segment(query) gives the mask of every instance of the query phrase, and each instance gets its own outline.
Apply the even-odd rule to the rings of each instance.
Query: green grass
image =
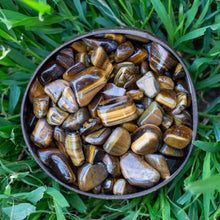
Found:
[[[211,91],[219,89],[220,85],[220,2],[216,0],[172,0],[148,0],[107,0],[89,0],[85,1],[75,0],[37,0],[0,0],[0,126],[0,219],[59,219],[122,219],[126,220],[135,219],[176,219],[211,220],[218,219],[220,215],[220,153],[220,96],[211,97]],[[165,187],[156,192],[146,196],[129,200],[113,201],[108,201],[85,197],[70,191],[50,179],[39,167],[32,158],[26,147],[22,135],[20,123],[20,111],[21,101],[28,81],[37,65],[56,47],[62,43],[82,33],[102,27],[112,27],[115,26],[130,26],[145,29],[164,39],[179,53],[189,69],[197,92],[198,102],[208,99],[208,105],[199,112],[199,122],[197,138],[193,152],[187,164],[175,180]]]

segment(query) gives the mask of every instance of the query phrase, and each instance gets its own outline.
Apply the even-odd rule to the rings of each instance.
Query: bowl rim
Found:
[[[195,89],[189,72],[186,66],[182,60],[178,55],[173,48],[172,48],[162,39],[151,33],[147,31],[136,28],[124,27],[115,27],[113,28],[103,28],[91,31],[78,36],[73,38],[62,44],[56,48],[46,57],[43,60],[37,67],[31,77],[25,91],[22,102],[21,109],[21,123],[22,131],[24,139],[29,151],[35,160],[38,164],[50,177],[63,186],[70,190],[86,196],[94,197],[94,198],[111,200],[128,199],[134,198],[146,195],[156,191],[166,185],[174,179],[180,172],[186,164],[191,154],[193,147],[193,141],[195,140],[197,131],[198,123],[198,116],[197,101]],[[56,176],[49,172],[48,168],[40,161],[38,157],[34,152],[31,146],[31,142],[26,130],[24,118],[25,108],[29,90],[32,83],[39,71],[45,63],[61,49],[76,41],[86,37],[92,37],[93,35],[106,34],[104,33],[121,34],[125,34],[132,35],[148,39],[157,43],[164,47],[167,50],[172,53],[177,60],[181,63],[186,74],[186,79],[191,96],[192,100],[192,108],[193,130],[193,135],[191,143],[187,154],[184,160],[178,169],[167,179],[152,187],[147,189],[143,189],[142,191],[130,194],[120,195],[96,194],[88,192],[84,192],[74,186],[65,183],[58,179]]]

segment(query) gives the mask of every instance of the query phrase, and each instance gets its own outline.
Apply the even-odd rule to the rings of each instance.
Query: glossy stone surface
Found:
[[[178,149],[174,148],[171,147],[166,144],[163,144],[163,145],[159,150],[160,153],[166,156],[179,157],[183,157],[184,155],[184,153],[182,149]]]
[[[99,104],[103,99],[104,101],[104,95],[102,94],[97,94],[93,99],[88,106],[88,108],[89,112],[92,117],[97,117],[97,108]]]
[[[43,86],[42,85],[39,81],[37,77],[33,82],[30,87],[29,94],[29,99],[32,104],[34,99],[36,97],[44,94]]]
[[[113,178],[108,178],[103,182],[102,186],[103,186],[102,190],[103,188],[103,193],[112,193],[113,189],[113,188],[115,181]]]
[[[79,189],[83,191],[88,191],[92,189],[100,184],[107,178],[108,174],[104,164],[100,163],[96,164],[93,165],[89,163],[86,163],[78,169],[78,179]]]
[[[84,108],[79,108],[79,110],[78,111],[74,113],[69,115],[63,123],[62,126],[65,129],[73,131],[78,130],[79,130],[83,124],[83,123],[89,119],[89,113],[86,107],[82,107]]]
[[[88,105],[90,102],[99,91],[104,87],[107,82],[104,71],[98,68],[94,67],[89,67],[74,76],[70,82],[70,84],[76,96],[79,106],[82,107]]]
[[[35,97],[33,101],[33,108],[34,114],[35,114],[37,118],[44,118],[42,117],[46,116],[49,105],[49,97],[46,95],[41,95],[36,97]]]
[[[116,62],[120,62],[124,61],[131,56],[134,52],[134,48],[133,44],[129,41],[127,41],[119,45],[115,53],[115,60]]]
[[[85,121],[80,129],[81,130],[79,130],[82,135],[88,135],[88,134],[93,132],[101,128],[102,126],[102,124],[100,118],[90,118],[89,120]]]
[[[135,64],[139,64],[145,60],[148,56],[148,55],[147,51],[143,48],[136,48],[134,53],[126,60],[132,62]]]
[[[34,114],[33,112],[29,112],[27,118],[27,122],[26,122],[29,129],[31,129],[31,132],[33,130],[36,125],[36,124],[38,120],[38,119]]]
[[[78,166],[82,165],[85,160],[85,159],[82,148],[82,144],[80,136],[78,133],[72,132],[73,133],[68,133],[66,134],[65,143],[65,147],[66,151],[70,157],[74,166]]]
[[[125,122],[127,123],[123,123],[122,126],[124,128],[130,132],[136,131],[135,130],[139,127],[137,125],[131,122]]]
[[[91,55],[91,61],[93,65],[99,68],[102,68],[102,66],[105,61],[107,57],[107,55],[105,51],[102,46],[98,46]]]
[[[161,128],[164,130],[168,129],[173,123],[173,116],[170,114],[165,113],[164,115],[163,113]]]
[[[109,99],[120,96],[124,96],[126,92],[127,91],[123,88],[119,87],[112,83],[107,83],[105,87],[103,88],[102,93],[103,94],[105,99]]]
[[[90,163],[91,164],[97,163],[98,162],[102,162],[102,160],[105,155],[105,154],[104,150],[99,147],[98,147],[94,145],[87,145],[86,148],[86,153],[85,155],[86,161]]]
[[[93,49],[97,48],[98,46],[102,46],[107,53],[111,53],[113,51],[118,47],[118,43],[112,40],[106,39],[89,38],[84,38],[83,40],[85,44],[89,47]]]
[[[172,110],[172,114],[180,114],[188,105],[187,100],[188,102],[187,98],[187,94],[182,92],[181,92],[177,94],[177,102],[176,107]]]
[[[49,164],[49,157],[54,154],[61,155],[62,155],[62,153],[59,149],[55,148],[53,148],[49,147],[49,148],[38,149],[37,152],[38,156],[42,163],[46,165],[47,167]]]
[[[67,81],[70,81],[76,74],[80,72],[86,68],[84,64],[81,62],[77,62],[77,63],[68,68],[63,75],[63,79]]]
[[[148,97],[144,96],[141,102],[144,107],[145,110],[149,107],[153,100],[154,99],[152,99]]]
[[[76,54],[75,55],[75,63],[81,63],[86,67],[90,67],[91,65],[89,57],[89,54],[85,52],[80,52]]]
[[[103,69],[105,73],[106,79],[109,79],[110,76],[114,68],[114,67],[108,57],[107,57],[103,63],[101,67],[101,69]]]
[[[45,93],[51,98],[54,103],[57,103],[65,87],[69,87],[69,83],[67,81],[60,79],[57,80],[52,82],[46,85],[44,88]]]
[[[181,112],[183,113],[177,114],[176,114],[172,117],[174,117],[174,124],[177,125],[184,125],[191,128],[192,126],[192,118],[189,112],[185,110],[183,111]]]
[[[100,145],[104,144],[107,139],[111,133],[111,129],[109,128],[102,128],[97,131],[91,133],[85,137],[85,141],[88,143],[95,145]]]
[[[141,157],[132,152],[128,152],[122,156],[120,160],[121,171],[124,177],[128,182],[129,184],[140,187],[147,188],[145,187],[150,187],[154,185],[159,181],[160,177],[160,176],[159,172],[152,167]]]
[[[61,77],[63,74],[65,70],[65,69],[58,64],[55,63],[51,65],[45,69],[41,72],[40,78],[39,78],[43,86],[44,85],[45,85]]]
[[[137,118],[136,110],[136,106],[132,100],[129,96],[120,96],[122,97],[118,97],[106,100],[100,102],[97,109],[97,114],[100,118],[102,121],[103,125],[107,126],[111,126],[131,121]]]
[[[115,41],[120,44],[121,43],[125,41],[126,40],[125,36],[121,34],[107,33],[105,35],[104,33],[104,38],[105,38]]]
[[[66,183],[73,183],[76,181],[76,177],[67,159],[64,155],[52,154],[49,158],[48,162],[49,166],[54,174],[62,181]]]
[[[102,189],[102,185],[101,184],[93,188],[92,192],[95,194],[99,194],[100,193]]]
[[[69,114],[66,112],[56,107],[50,107],[47,114],[47,122],[51,125],[61,125],[68,116]]]
[[[163,72],[168,71],[174,67],[177,63],[177,61],[175,57],[169,52],[161,46],[161,45],[154,42],[151,45],[151,51],[150,66],[152,70],[160,74],[165,73]]]
[[[49,147],[53,139],[53,130],[52,126],[50,126],[47,122],[45,118],[41,118],[43,119],[39,119],[30,137],[31,141],[36,145],[41,148],[48,147]]]
[[[136,113],[139,118],[144,112],[144,106],[141,104],[136,104]]]
[[[75,51],[80,52],[86,52],[87,51],[87,47],[83,41],[76,41],[74,42],[73,42],[71,46]]]
[[[172,90],[161,90],[157,95],[155,99],[155,100],[161,104],[162,104],[172,109],[176,107],[177,101],[176,93]]]
[[[147,163],[157,170],[160,174],[161,178],[165,180],[169,178],[170,177],[170,173],[164,156],[159,154],[148,154],[144,156],[145,159]]]
[[[73,92],[70,87],[65,87],[59,100],[57,104],[59,107],[61,109],[65,111],[70,113],[74,113],[74,112],[78,111],[79,107],[76,101],[75,96]]]
[[[121,175],[121,173],[119,161],[119,157],[113,156],[108,154],[104,154],[106,155],[104,156],[102,161],[105,165],[108,172],[110,174],[114,177],[117,177]]]
[[[162,108],[158,103],[154,101],[150,105],[143,113],[138,120],[138,125],[141,126],[147,124],[154,124],[158,126],[162,123],[163,112],[164,112]]]
[[[149,67],[148,63],[146,60],[142,62],[140,66],[140,72],[143,76],[144,75],[150,70]]]
[[[156,152],[160,145],[161,140],[161,136],[162,134],[160,128],[155,125],[151,124],[147,124],[140,127],[132,133],[132,142],[131,147],[132,151],[136,153],[137,154],[143,155]]]
[[[121,127],[117,127],[111,134],[103,146],[104,150],[111,155],[116,156],[120,156],[127,152],[130,146],[131,142],[131,137],[128,131],[125,129]]]
[[[189,94],[189,92],[187,84],[184,80],[178,80],[176,83],[175,90],[178,94],[178,92],[183,92]]]
[[[122,195],[134,193],[136,192],[136,188],[128,183],[125,179],[119,178],[121,179],[119,179],[114,183],[113,190],[113,194],[116,195]]]
[[[193,133],[191,129],[183,125],[175,125],[173,126],[167,130],[166,131],[164,134],[163,141],[168,145],[174,148],[181,149],[185,148],[190,142],[192,138],[192,135]]]
[[[169,77],[162,75],[163,76],[159,76],[158,79],[158,80],[160,84],[160,89],[168,89],[173,90],[174,88],[174,84],[173,80]]]
[[[56,61],[63,67],[66,69],[67,69],[74,65],[74,56],[73,52],[71,48],[65,48],[63,49],[58,53],[56,57]]]
[[[181,64],[182,63],[178,63],[176,67],[173,75],[173,79],[175,80],[185,77],[185,72]]]
[[[148,72],[136,82],[136,83],[139,88],[139,89],[143,91],[147,97],[153,98],[159,93],[160,89],[160,85],[158,81],[155,77],[153,73],[153,72],[150,71]]]
[[[138,90],[130,90],[126,92],[126,95],[129,95],[133,100],[137,101],[142,99],[144,95],[143,92],[144,91]]]

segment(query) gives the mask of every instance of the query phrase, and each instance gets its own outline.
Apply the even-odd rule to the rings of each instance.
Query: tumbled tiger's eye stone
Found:
[[[145,43],[149,42],[149,39],[134,35],[126,34],[125,33],[125,37],[131,40],[137,41],[143,43]]]
[[[164,76],[160,76],[159,75],[158,80],[160,84],[160,89],[172,89],[170,90],[174,89],[174,84],[173,80],[169,77],[162,75]]]
[[[90,67],[89,58],[87,53],[85,52],[80,52],[76,54],[75,57],[75,63],[84,63],[82,64],[86,67]]]
[[[100,193],[102,189],[102,185],[101,184],[93,188],[92,192],[95,194],[99,194]]]
[[[144,107],[145,110],[149,107],[153,100],[153,99],[150,98],[145,96],[142,100],[141,102]]]
[[[77,62],[76,64],[68,68],[63,75],[63,79],[69,81],[78,73],[85,69],[86,68],[84,64],[80,62]]]
[[[32,142],[39,147],[43,148],[45,147],[49,147],[53,139],[53,129],[47,122],[45,118],[41,118],[43,119],[39,119],[30,137]]]
[[[97,108],[99,104],[103,99],[104,101],[104,95],[102,94],[97,94],[94,98],[90,103],[88,106],[88,108],[89,112],[92,117],[97,117]]]
[[[170,173],[164,156],[157,154],[148,154],[144,156],[144,157],[148,164],[149,164],[159,172],[162,179],[166,180],[167,179],[170,177]]]
[[[175,90],[178,94],[178,92],[183,92],[189,94],[188,87],[186,82],[182,80],[178,80],[176,83]]]
[[[132,132],[138,128],[139,127],[135,124],[131,122],[125,122],[127,123],[123,123],[122,126],[124,128],[130,132]]]
[[[161,138],[162,133],[161,132],[160,128],[153,124],[147,124],[140,127],[132,133],[132,142],[131,147],[132,151],[136,153],[137,154],[144,155],[149,153],[153,153],[157,151],[158,147],[160,146]]]
[[[191,129],[183,125],[175,125],[173,126],[167,130],[166,131],[164,134],[163,141],[168,145],[174,148],[181,149],[185,148],[190,142],[192,138],[192,135],[193,133]]]
[[[151,124],[160,125],[162,123],[163,111],[162,107],[156,102],[155,101],[150,104],[150,105],[143,113],[138,120],[138,125],[141,126],[147,124]]]
[[[102,162],[102,160],[105,155],[105,151],[102,149],[94,145],[87,145],[86,148],[86,155],[85,153],[86,161],[89,162],[91,164],[97,163],[98,162]]]
[[[114,64],[114,68],[113,73],[116,74],[118,73],[116,72],[118,72],[120,68],[124,67],[128,67],[132,70],[136,71],[135,66],[132,62],[129,62],[125,61],[127,62],[116,63]]]
[[[44,94],[43,86],[42,85],[39,81],[37,77],[33,82],[30,87],[29,94],[29,99],[32,104],[34,99],[36,97]]]
[[[60,79],[57,80],[52,82],[46,85],[44,88],[45,93],[51,98],[54,103],[58,103],[57,102],[59,99],[65,87],[69,87],[69,83],[67,81]]]
[[[117,86],[126,88],[131,85],[137,80],[137,76],[135,72],[135,66],[131,65],[127,66],[125,66],[120,68],[117,72],[114,79],[114,84]]]
[[[87,47],[83,41],[76,41],[74,42],[73,42],[71,46],[75,51],[80,52],[86,52],[87,51]]]
[[[69,163],[68,162],[67,158],[63,155],[54,154],[50,156],[48,161],[49,166],[54,174],[62,181],[66,183],[74,183],[76,181],[76,177]]]
[[[61,128],[57,126],[54,128],[54,132],[53,136],[55,140],[55,142],[58,147],[63,154],[68,157],[68,155],[65,148],[65,133],[64,129]]]
[[[64,68],[59,65],[55,63],[56,64],[53,64],[48,68],[47,69],[42,71],[40,76],[40,80],[43,85],[45,85],[61,77],[63,74],[65,70]]]
[[[70,113],[74,113],[74,112],[78,111],[79,107],[76,101],[75,96],[73,92],[70,87],[65,87],[59,100],[58,103],[57,103],[60,108],[61,109]]]
[[[107,99],[109,99],[120,96],[124,96],[126,92],[127,91],[123,88],[119,87],[112,83],[107,83],[105,87],[103,88],[102,93],[103,95],[104,93],[104,98]]]
[[[144,91],[138,90],[131,90],[127,92],[126,95],[129,95],[133,100],[137,101],[142,99],[144,95],[143,92]]]
[[[61,50],[56,57],[56,61],[63,67],[66,69],[67,69],[72,66],[74,65],[74,55],[71,48],[65,48]]]
[[[27,122],[26,122],[30,130],[32,131],[36,124],[38,120],[38,117],[37,119],[36,114],[35,116],[33,112],[29,112],[27,118]]]
[[[144,106],[141,104],[136,104],[136,113],[139,118],[143,113],[144,111]]]
[[[44,118],[42,117],[46,116],[49,105],[49,97],[46,95],[41,95],[36,97],[35,97],[33,101],[33,108],[34,114],[35,114],[37,118]]]
[[[115,62],[121,62],[125,60],[131,56],[134,52],[134,48],[133,44],[129,41],[127,41],[119,45],[115,53]]]
[[[185,111],[181,111],[183,112],[179,114],[175,114],[174,117],[174,124],[177,125],[184,125],[191,128],[192,126],[192,119],[190,113],[188,111],[184,110]]]
[[[88,143],[95,145],[100,145],[104,144],[107,139],[111,133],[111,129],[109,128],[103,128],[99,130],[91,133],[85,137],[85,141]]]
[[[99,118],[90,118],[89,120],[85,121],[80,129],[80,133],[83,135],[88,135],[88,134],[97,130],[101,128],[102,126],[101,119]]]
[[[134,63],[135,64],[139,64],[145,60],[146,58],[147,60],[148,55],[147,51],[143,48],[136,48],[135,52],[130,56],[127,60]]]
[[[160,153],[166,156],[181,157],[185,156],[184,155],[184,153],[182,149],[178,149],[174,148],[171,147],[166,144],[163,144],[163,145],[159,150]]]
[[[121,175],[121,173],[119,161],[119,157],[114,156],[107,154],[106,153],[102,161],[106,166],[108,173],[112,175],[113,177],[117,177]]]
[[[188,104],[187,101],[188,101],[187,98],[187,94],[182,92],[180,93],[178,93],[177,96],[177,102],[176,107],[172,110],[172,114],[179,114],[186,108]]]
[[[104,38],[105,38],[115,41],[120,44],[121,43],[125,41],[126,39],[124,35],[118,34],[106,33],[105,35],[104,33]]]
[[[151,52],[150,65],[151,69],[159,74],[161,74],[165,72],[166,71],[168,71],[174,67],[177,63],[177,61],[175,57],[169,52],[159,44],[158,44],[155,42],[154,41],[151,45]]]
[[[149,73],[149,66],[147,61],[146,60],[142,62],[140,66],[140,71],[142,75],[145,75],[148,71]]]
[[[155,101],[159,102],[159,103],[164,105],[167,106],[167,107],[172,109],[176,107],[177,100],[176,95],[176,93],[172,90],[161,90],[157,95],[155,99]]]
[[[62,126],[63,128],[69,130],[73,131],[75,130],[79,130],[85,121],[89,119],[89,113],[86,107],[82,107],[84,108],[79,108],[79,110],[78,111],[74,113],[69,115],[63,123]]]
[[[65,148],[72,161],[72,163],[75,165],[73,166],[78,166],[82,165],[85,160],[85,159],[82,148],[82,144],[80,136],[78,133],[72,132],[74,133],[67,133],[65,140]]]
[[[113,194],[116,195],[120,195],[131,194],[136,192],[136,188],[128,183],[125,179],[119,178],[121,179],[116,180],[115,184],[114,182],[113,190]]]
[[[108,178],[103,182],[102,186],[103,186],[102,190],[103,188],[103,193],[112,193],[113,189],[113,188],[115,181],[113,178]]]
[[[104,164],[100,163],[96,164],[93,165],[89,163],[86,163],[78,169],[78,179],[79,189],[83,191],[88,191],[92,189],[100,184],[107,178],[108,174]]]
[[[182,63],[178,63],[176,67],[173,75],[173,79],[176,80],[180,78],[183,78],[185,76],[185,72],[181,64]]]
[[[170,114],[164,113],[166,114],[163,114],[162,122],[161,127],[164,131],[165,130],[169,128],[169,126],[170,128],[173,122],[173,116]]]
[[[102,68],[102,66],[105,61],[107,57],[107,55],[104,49],[102,48],[104,47],[98,46],[91,55],[91,61],[93,65],[99,68]]]
[[[108,57],[107,57],[102,65],[101,69],[106,70],[104,71],[105,73],[106,79],[109,79],[110,76],[114,68],[114,67]]]
[[[130,151],[129,151],[121,157],[120,161],[121,171],[124,177],[129,183],[129,184],[140,187],[150,187],[154,185],[159,181],[160,177],[160,176],[159,172],[152,167],[139,156],[134,153]]]
[[[125,129],[121,127],[117,127],[111,134],[103,146],[104,150],[111,155],[115,156],[119,156],[124,154],[129,149],[131,142],[131,137],[128,131]]]
[[[131,121],[137,118],[136,109],[136,107],[134,103],[130,97],[128,96],[123,96],[114,98],[106,100],[105,100],[99,103],[99,105],[97,109],[97,113],[100,118],[102,121],[103,125],[107,126],[111,126]]]
[[[107,82],[104,71],[96,67],[89,67],[74,76],[70,82],[70,84],[76,96],[79,106],[82,107],[88,105],[89,103],[100,90],[104,87]]]
[[[84,38],[83,40],[85,44],[89,47],[93,49],[97,48],[98,46],[102,46],[107,53],[111,53],[112,51],[116,50],[116,49],[118,46],[117,42],[113,41],[114,40],[104,39],[88,38]]]
[[[53,148],[49,147],[51,148],[38,149],[37,152],[38,156],[42,163],[46,165],[47,166],[49,166],[49,157],[54,154],[62,155],[61,151],[60,150],[56,148]]]
[[[160,90],[160,85],[158,81],[155,77],[153,73],[153,72],[150,71],[148,72],[142,77],[137,81],[136,82],[136,83],[140,90],[144,91],[145,95],[148,97],[153,98],[157,95]]]
[[[66,118],[67,118],[69,114],[66,112],[56,107],[50,107],[47,114],[47,122],[51,125],[61,125]]]

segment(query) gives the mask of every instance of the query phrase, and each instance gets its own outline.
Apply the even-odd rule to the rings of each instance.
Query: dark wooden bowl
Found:
[[[30,137],[31,132],[27,125],[27,114],[31,109],[31,105],[29,101],[28,95],[31,84],[36,77],[36,76],[40,74],[42,68],[48,60],[54,59],[56,53],[60,50],[76,41],[86,37],[88,37],[105,33],[109,33],[128,34],[148,39],[157,43],[158,43],[171,52],[182,65],[186,74],[186,80],[191,94],[192,100],[191,112],[193,120],[193,136],[192,140],[195,140],[197,129],[198,120],[197,101],[195,90],[191,79],[190,74],[185,65],[181,59],[174,50],[163,41],[156,36],[152,34],[142,30],[133,28],[106,28],[89,32],[72,39],[66,42],[58,47],[47,56],[39,65],[33,74],[28,84],[23,98],[21,110],[21,122],[23,135],[27,146],[30,152],[35,160],[44,171],[52,178],[60,184],[71,190],[84,195],[93,197],[101,199],[128,199],[146,195],[159,189],[167,184],[173,180],[179,173],[182,170],[189,158],[193,148],[192,142],[188,146],[186,150],[187,151],[186,155],[177,165],[172,174],[170,178],[161,182],[154,186],[148,189],[144,189],[141,191],[136,193],[124,195],[114,195],[98,194],[94,194],[90,192],[83,192],[77,187],[73,185],[67,184],[58,179],[55,175],[51,173],[50,169],[43,164],[39,159],[37,155],[37,147],[31,142]]]

